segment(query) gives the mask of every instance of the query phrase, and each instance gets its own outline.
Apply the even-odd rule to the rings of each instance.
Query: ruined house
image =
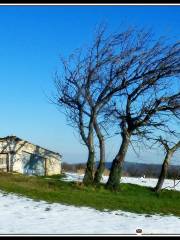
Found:
[[[44,148],[21,139],[15,136],[8,136],[0,139],[0,171],[7,172],[16,172],[29,175],[43,175],[47,176],[61,173],[61,162],[62,156],[58,153],[48,150]]]

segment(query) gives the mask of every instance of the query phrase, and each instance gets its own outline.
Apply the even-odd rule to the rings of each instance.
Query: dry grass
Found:
[[[84,174],[85,173],[85,169],[81,168],[79,169],[77,169],[77,174],[80,175]]]
[[[83,175],[85,173],[85,169],[83,168],[79,168],[81,169],[77,169],[76,173],[79,175]],[[103,173],[104,176],[109,176],[110,170],[106,168]],[[95,175],[95,172],[94,173]]]
[[[109,176],[110,172],[110,170],[106,168],[105,169],[103,173],[104,176]]]

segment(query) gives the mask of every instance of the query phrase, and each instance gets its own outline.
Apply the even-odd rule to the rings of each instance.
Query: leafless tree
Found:
[[[83,67],[83,62],[78,58],[78,63],[76,63],[73,55],[68,62],[63,60],[62,61],[64,75],[61,79],[57,74],[55,80],[55,86],[57,90],[56,103],[61,109],[66,116],[68,122],[73,128],[77,129],[80,135],[83,142],[88,148],[88,162],[87,167],[88,171],[89,182],[93,182],[93,175],[94,153],[94,134],[93,123],[90,109],[87,103],[84,90],[83,81],[81,74],[81,70]],[[72,59],[76,64],[73,70],[69,68],[73,66]]]
[[[180,185],[180,171],[176,170],[177,171],[173,171],[171,175],[172,175],[173,183],[173,187],[175,190],[175,188],[179,183]],[[177,183],[176,181],[177,179]]]
[[[179,55],[180,52],[179,43],[171,44],[166,44],[162,39],[154,41],[150,32],[140,29],[130,28],[126,31],[124,31],[107,36],[105,29],[100,29],[97,33],[91,46],[84,50],[83,49],[70,56],[69,60],[62,60],[63,70],[63,76],[56,75],[55,85],[57,90],[56,102],[65,114],[72,127],[77,129],[80,134],[81,138],[88,149],[88,158],[86,170],[83,182],[87,184],[94,182],[94,178],[93,174],[95,150],[94,145],[94,131],[99,141],[100,153],[100,158],[99,165],[95,174],[95,181],[99,182],[104,166],[105,157],[104,130],[108,128],[110,120],[114,121],[114,126],[111,131],[120,126],[122,141],[119,151],[113,161],[107,187],[111,189],[117,189],[119,185],[121,173],[121,168],[132,136],[145,137],[151,130],[151,128],[168,128],[169,117],[174,116],[179,117],[180,95],[177,90],[177,78],[180,72]]]
[[[163,184],[167,174],[169,164],[172,157],[174,153],[174,152],[178,150],[179,147],[180,149],[180,141],[176,142],[178,143],[173,143],[173,145],[171,144],[173,146],[170,146],[170,143],[166,140],[161,137],[160,136],[157,140],[158,144],[159,142],[161,146],[162,145],[164,149],[166,154],[162,165],[160,176],[159,176],[157,184],[154,190],[157,192],[159,192],[162,188]]]
[[[118,152],[112,163],[110,174],[106,187],[113,190],[118,190],[121,176],[122,166],[130,143],[132,139],[144,138],[151,133],[154,129],[158,130],[169,131],[169,123],[173,117],[180,118],[180,90],[178,89],[178,85],[180,69],[180,43],[167,43],[163,40],[159,40],[153,43],[151,38],[146,40],[146,44],[141,44],[139,51],[133,54],[136,60],[135,63],[130,60],[134,57],[129,56],[129,67],[124,76],[124,80],[132,83],[126,87],[123,95],[116,94],[111,100],[106,108],[105,118],[109,119],[111,117],[115,124],[115,125],[119,124],[122,141]],[[129,45],[134,44],[134,42],[130,40]]]
[[[94,178],[94,183],[99,183],[104,169],[105,155],[105,140],[104,136],[108,127],[108,122],[103,121],[101,116],[102,116],[104,107],[117,92],[120,96],[122,90],[132,82],[124,78],[126,72],[129,67],[129,60],[132,64],[136,61],[136,57],[131,55],[139,51],[139,45],[143,44],[144,39],[148,39],[148,34],[143,31],[140,33],[135,45],[128,46],[126,43],[128,39],[132,38],[136,31],[132,29],[118,33],[116,33],[106,36],[105,28],[99,28],[92,44],[86,51],[78,50],[75,54],[70,56],[69,60],[62,60],[63,70],[63,76],[56,75],[55,84],[57,92],[55,103],[62,108],[61,109],[65,114],[72,127],[77,129],[80,134],[81,138],[88,149],[88,157],[87,166],[84,178],[84,183],[93,183],[94,147],[94,129],[99,142],[100,154],[100,160]]]

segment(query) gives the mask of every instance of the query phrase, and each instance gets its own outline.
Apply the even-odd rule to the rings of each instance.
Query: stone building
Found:
[[[16,172],[29,175],[52,175],[61,173],[61,162],[62,156],[58,153],[51,151],[37,145],[35,145],[27,141],[21,139],[15,136],[8,136],[0,139],[0,171],[7,172]]]

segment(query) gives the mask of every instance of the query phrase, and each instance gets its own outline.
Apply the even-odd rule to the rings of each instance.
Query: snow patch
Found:
[[[153,178],[147,178],[141,177],[137,178],[133,177],[122,177],[121,180],[122,183],[128,183],[135,184],[143,186],[151,187],[155,187],[158,180],[159,179]],[[175,190],[180,191],[180,180],[176,180],[174,183],[174,180],[170,179],[165,179],[163,186],[163,188],[165,188],[171,190]],[[84,174],[79,174],[71,172],[66,172],[66,177],[61,180],[68,181],[82,181]],[[106,183],[108,179],[108,176],[103,176],[101,183]]]

